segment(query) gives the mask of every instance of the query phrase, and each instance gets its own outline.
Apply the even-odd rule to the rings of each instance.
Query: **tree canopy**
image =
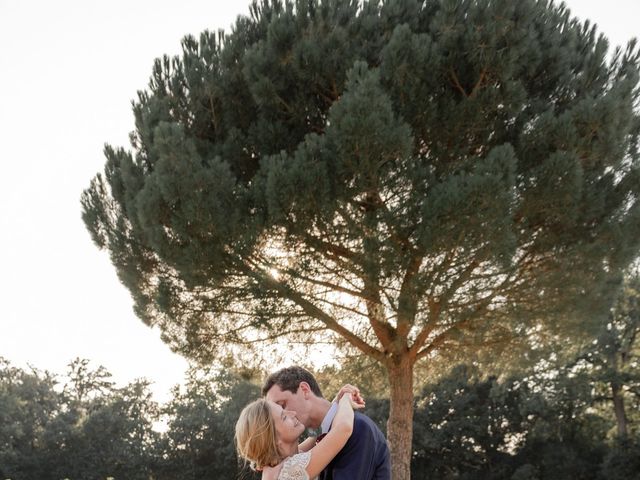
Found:
[[[381,363],[388,372],[391,392],[390,436],[395,478],[408,478],[411,432],[413,365],[440,352],[542,338],[548,333],[581,331],[580,323],[607,310],[618,273],[637,253],[640,230],[638,151],[638,51],[634,43],[607,58],[608,42],[591,24],[573,19],[565,6],[546,1],[470,0],[305,0],[291,1],[253,2],[249,16],[240,16],[231,31],[184,37],[182,56],[157,58],[149,85],[133,104],[135,123],[130,150],[107,145],[105,171],[94,178],[82,197],[83,218],[97,245],[108,250],[120,278],[132,294],[138,317],[163,331],[163,339],[185,355],[207,361],[232,344],[251,343],[284,335],[310,338],[326,331]]]

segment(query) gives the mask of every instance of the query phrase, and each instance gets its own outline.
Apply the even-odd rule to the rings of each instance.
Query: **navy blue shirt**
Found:
[[[375,423],[368,417],[356,411],[355,413],[353,432],[343,448],[319,476],[319,480],[391,480],[390,457],[387,440]]]

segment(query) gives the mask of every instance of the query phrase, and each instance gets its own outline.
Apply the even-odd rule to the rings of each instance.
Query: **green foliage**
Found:
[[[60,415],[60,394],[53,389],[56,384],[55,378],[48,372],[41,373],[35,370],[26,371],[13,367],[4,359],[0,357],[0,477],[17,479],[45,478],[46,468],[42,462],[43,450],[43,433],[47,428],[51,418]]]
[[[610,313],[608,321],[592,345],[587,346],[572,365],[572,371],[590,378],[596,391],[596,399],[603,410],[601,414],[611,417],[616,424],[616,435],[622,439],[640,434],[638,429],[640,398],[640,342],[640,310],[639,306],[640,292],[640,279],[638,269],[636,265],[626,273],[622,287]]]
[[[319,371],[313,373],[322,389],[323,395],[330,401],[343,385],[348,384],[357,385],[364,397],[368,398],[375,397],[384,397],[388,396],[389,387],[385,372],[382,366],[370,358],[363,355],[358,355],[354,356],[345,356],[338,358],[339,366],[325,366]]]
[[[93,369],[86,360],[75,359],[70,366],[71,373],[83,364],[85,373],[60,385],[52,373],[21,370],[2,360],[0,372],[0,475],[15,480],[77,478],[103,480],[108,477],[147,480],[202,480],[212,478],[260,478],[238,463],[233,446],[233,429],[241,408],[259,395],[259,372],[226,364],[218,369],[190,369],[184,387],[174,389],[172,400],[160,407],[150,399],[147,382],[139,380],[121,388],[114,387],[86,396],[82,402],[65,393],[80,385],[93,384],[96,377],[110,377],[104,368]],[[525,376],[500,377],[483,375],[477,367],[459,365],[438,381],[426,384],[414,398],[415,409],[411,467],[414,478],[513,480],[566,479],[609,480],[638,478],[639,439],[635,433],[624,439],[609,440],[607,432],[614,428],[615,420],[605,409],[593,408],[603,402],[596,387],[600,381],[597,366],[591,378],[585,369],[577,375],[573,364],[556,367],[547,362]],[[370,393],[365,411],[384,431],[389,412],[389,399]],[[161,418],[165,427],[160,433],[152,425]],[[346,375],[337,369],[324,375]],[[356,361],[353,370],[363,366]]]
[[[577,478],[592,480],[623,478],[637,478],[637,435],[625,441],[609,439],[608,432],[615,426],[615,420],[608,412],[611,408],[611,399],[602,400],[596,387],[600,382],[597,369],[576,374],[574,363],[566,365],[543,362],[525,376],[521,373],[508,376],[487,376],[476,366],[458,365],[442,378],[425,384],[415,396],[411,473],[414,478],[514,480],[531,480]],[[367,395],[366,413],[383,428],[389,414],[389,401],[385,398],[377,398],[374,393]],[[357,360],[353,366],[347,366],[347,371],[356,370],[363,365]],[[319,374],[344,375],[339,369]],[[606,404],[605,410],[597,407]]]
[[[588,24],[572,19],[564,4],[534,0],[382,0],[265,0],[252,3],[250,17],[239,17],[231,32],[184,38],[182,56],[156,60],[149,85],[134,103],[135,130],[131,136],[132,151],[106,146],[104,173],[95,177],[81,199],[84,222],[98,247],[108,250],[119,277],[132,294],[136,314],[148,325],[158,326],[173,349],[204,364],[238,346],[248,349],[282,336],[309,344],[320,329],[383,365],[390,380],[392,407],[389,430],[394,478],[408,479],[411,380],[415,363],[442,353],[464,356],[519,343],[522,350],[543,344],[550,338],[566,342],[592,334],[606,316],[621,275],[640,247],[639,102],[640,53],[634,42],[607,61],[607,40]]]
[[[520,408],[526,387],[498,383],[497,378],[480,379],[478,371],[468,367],[458,367],[448,376],[438,383],[426,386],[417,400],[414,422],[414,447],[413,468],[417,478],[427,475],[439,478],[468,478],[476,472],[492,471],[508,461],[509,442],[519,438],[530,425]]]
[[[230,342],[244,344],[285,334],[308,342],[310,333],[325,328],[388,367],[408,350],[420,360],[433,352],[459,351],[524,339],[541,328],[562,336],[591,330],[575,324],[584,312],[605,312],[619,272],[638,250],[640,216],[637,146],[640,122],[634,105],[638,98],[638,50],[633,44],[607,61],[607,41],[588,23],[580,24],[563,5],[539,1],[442,1],[386,0],[382,2],[275,0],[252,3],[250,17],[239,17],[231,32],[184,37],[181,57],[156,59],[149,86],[134,103],[135,127],[130,151],[107,146],[105,172],[96,176],[82,196],[83,218],[97,245],[108,250],[121,279],[133,295],[136,312],[146,323],[160,326],[165,341],[184,354],[202,360],[227,353]]]
[[[110,392],[114,387],[114,383],[110,379],[111,375],[102,365],[94,370],[90,368],[90,361],[86,359],[75,358],[69,365],[68,377],[69,381],[65,387],[64,393],[69,398],[80,404]]]
[[[154,460],[154,451],[157,435],[151,428],[156,415],[156,404],[151,400],[147,382],[139,381],[119,389],[106,379],[111,375],[102,367],[91,369],[87,360],[76,359],[69,366],[68,383],[61,389],[57,387],[58,382],[50,373],[34,370],[27,372],[13,367],[3,361],[0,376],[0,408],[2,417],[0,433],[0,476],[16,480],[76,478],[101,480],[108,477],[148,480]]]
[[[247,371],[215,371],[191,370],[183,389],[175,387],[173,399],[162,407],[152,400],[147,380],[138,380],[118,389],[109,379],[111,375],[102,366],[94,370],[87,359],[76,359],[70,363],[66,382],[61,387],[51,373],[34,370],[29,372],[13,367],[5,359],[0,359],[0,477],[15,480],[50,480],[71,479],[102,480],[111,477],[118,479],[147,480],[151,479],[192,480],[216,478],[259,478],[242,468],[236,457],[233,440],[235,423],[242,408],[259,395],[259,388],[249,380]],[[159,423],[166,424],[166,430],[161,432],[156,428]]]
[[[236,478],[240,470],[239,463],[236,457],[234,443],[235,423],[242,409],[249,401],[258,397],[260,393],[259,387],[234,374],[226,372],[203,372],[192,369],[188,375],[188,380],[183,390],[176,387],[172,400],[164,407],[163,413],[168,420],[168,428],[160,443],[162,460],[157,474],[160,479],[191,478],[196,479],[219,478]],[[243,478],[253,478],[249,472],[245,472]]]
[[[606,456],[601,469],[601,478],[607,480],[640,479],[640,438],[628,439],[617,440],[613,448]]]
[[[414,433],[412,473],[416,478],[520,480],[576,478],[600,480],[599,471],[613,471],[631,450],[607,445],[606,432],[612,423],[590,412],[594,401],[589,378],[571,376],[561,369],[546,369],[524,378],[514,377],[502,379],[481,376],[477,369],[469,366],[458,366],[439,382],[426,386],[416,400],[416,411],[414,419]]]

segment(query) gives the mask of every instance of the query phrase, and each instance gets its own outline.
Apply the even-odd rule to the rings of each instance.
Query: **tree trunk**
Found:
[[[410,480],[410,465],[412,454],[413,408],[413,363],[408,357],[391,359],[387,367],[390,386],[390,411],[387,426],[387,435],[390,445],[392,480]]]
[[[616,379],[611,382],[611,387],[613,399],[614,410],[617,423],[617,432],[619,437],[623,438],[627,438],[627,419],[625,413],[624,404],[624,400],[622,394],[622,388],[620,384]]]

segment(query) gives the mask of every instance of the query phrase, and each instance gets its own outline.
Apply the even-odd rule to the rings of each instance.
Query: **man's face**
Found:
[[[283,409],[296,412],[297,419],[308,428],[310,403],[308,400],[308,390],[303,386],[307,384],[301,383],[295,394],[287,390],[283,391],[276,383],[269,390],[266,395],[266,399],[275,403],[282,407]]]

